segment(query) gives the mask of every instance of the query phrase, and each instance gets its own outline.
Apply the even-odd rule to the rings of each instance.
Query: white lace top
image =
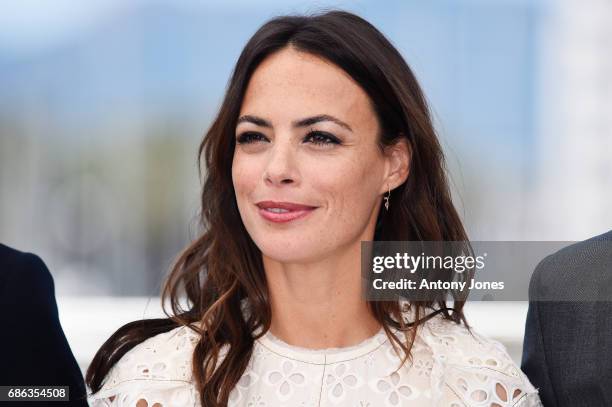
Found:
[[[502,344],[474,333],[473,337],[465,327],[436,316],[418,329],[417,337],[411,352],[413,362],[407,361],[399,371],[395,372],[401,360],[382,329],[377,334],[355,346],[317,350],[297,347],[285,343],[268,332],[255,342],[251,359],[242,377],[230,394],[228,406],[263,407],[311,407],[346,406],[357,407],[408,406],[440,406],[451,407],[474,406],[498,407],[507,406],[526,407],[541,406],[537,391],[508,355]],[[200,406],[198,392],[192,382],[191,365],[192,353],[199,336],[189,327],[183,326],[150,338],[133,348],[109,371],[101,390],[89,398],[91,406],[132,406],[137,407]]]

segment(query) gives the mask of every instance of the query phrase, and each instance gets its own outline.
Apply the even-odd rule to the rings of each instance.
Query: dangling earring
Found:
[[[385,203],[386,204],[384,204],[387,211],[388,211],[389,207],[390,190],[389,183],[388,186],[388,195],[384,197]]]

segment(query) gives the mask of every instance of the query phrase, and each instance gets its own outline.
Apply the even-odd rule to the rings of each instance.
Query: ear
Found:
[[[387,168],[384,183],[381,193],[387,192],[388,187],[392,190],[405,182],[408,177],[412,158],[412,147],[407,137],[401,136],[393,145],[385,147],[386,166]]]

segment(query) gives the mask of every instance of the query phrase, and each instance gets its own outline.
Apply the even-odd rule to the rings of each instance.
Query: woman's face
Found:
[[[377,147],[379,124],[366,93],[340,68],[318,57],[287,47],[266,58],[254,72],[247,88],[235,133],[236,143],[232,166],[232,176],[239,212],[248,233],[264,255],[280,262],[301,262],[316,261],[366,240],[372,240],[377,216],[382,196],[387,190],[388,160]],[[299,204],[313,209],[284,207],[277,202]]]

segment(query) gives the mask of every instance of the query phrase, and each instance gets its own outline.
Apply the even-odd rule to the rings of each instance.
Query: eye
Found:
[[[324,132],[318,131],[311,131],[305,138],[305,140],[312,140],[313,144],[323,145],[340,144],[340,140],[332,134]]]
[[[251,143],[255,141],[262,141],[266,140],[264,135],[260,133],[247,131],[239,135],[237,139],[237,143],[240,144],[247,144]]]
[[[310,140],[312,144],[321,145],[326,145],[341,144],[340,140],[332,134],[324,132],[318,131],[311,131],[304,139],[305,142]],[[237,137],[237,144],[250,144],[255,142],[266,141],[266,137],[262,134],[257,132],[248,131],[241,134]]]

